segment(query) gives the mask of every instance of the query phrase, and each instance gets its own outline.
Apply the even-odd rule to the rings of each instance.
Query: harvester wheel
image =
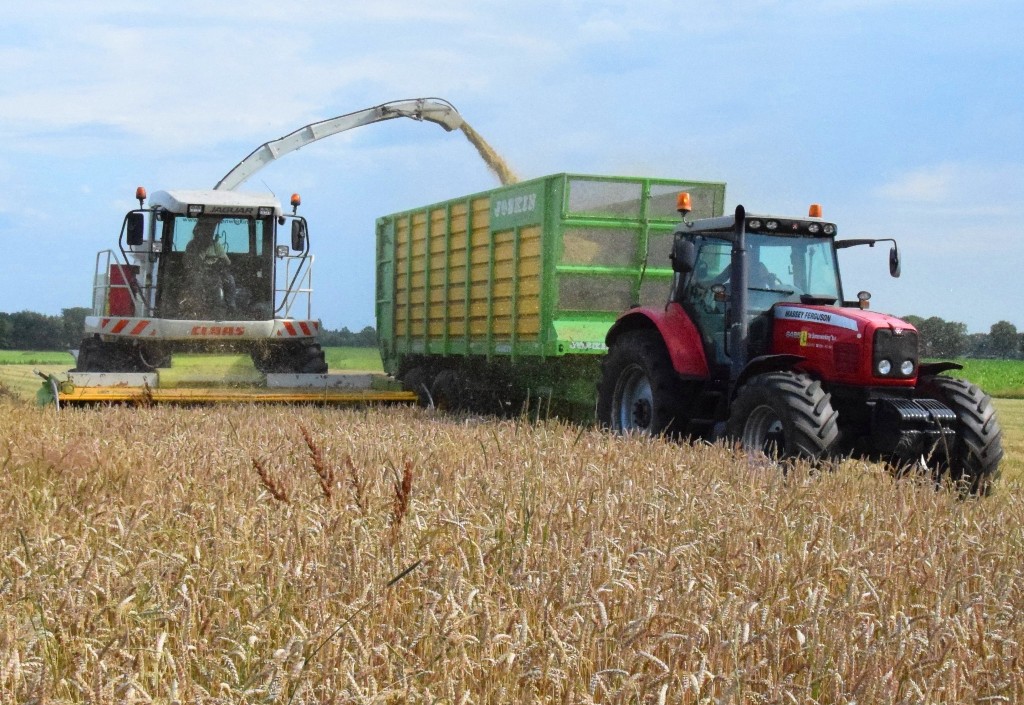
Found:
[[[621,433],[638,432],[655,435],[683,430],[687,419],[682,402],[683,395],[666,348],[659,333],[654,330],[635,330],[623,334],[612,346],[602,364],[602,377],[598,387],[598,421],[612,431]]]
[[[830,455],[840,437],[837,422],[838,415],[831,405],[831,397],[822,388],[820,382],[805,375],[789,371],[778,371],[758,375],[750,379],[739,391],[733,403],[727,429],[728,436],[737,440],[747,452],[761,452],[770,457],[777,458],[800,457],[815,460]]]
[[[307,346],[300,350],[294,359],[296,363],[295,367],[297,372],[310,374],[325,374],[328,370],[324,352],[320,344],[315,343]]]
[[[993,483],[999,478],[999,463],[1003,456],[1000,425],[990,398],[981,389],[965,380],[940,376],[922,376],[917,387],[917,396],[939,400],[950,408],[957,417],[956,440],[951,448],[935,447],[931,454],[939,475],[961,485],[973,494],[984,496],[990,494]]]
[[[84,339],[80,345],[75,370],[79,372],[92,372],[129,373],[149,371],[149,367],[145,365],[140,357],[139,349],[131,344],[109,343],[93,337]]]

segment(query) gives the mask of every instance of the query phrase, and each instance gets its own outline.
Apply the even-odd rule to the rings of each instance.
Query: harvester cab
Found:
[[[750,214],[740,205],[731,216],[685,221],[690,199],[681,193],[678,206],[684,218],[674,233],[671,257],[675,276],[665,310],[641,308],[622,313],[605,338],[610,351],[604,362],[598,400],[598,419],[613,430],[679,434],[709,439],[730,438],[752,452],[814,459],[854,453],[902,466],[922,463],[980,493],[997,477],[1002,451],[1000,430],[990,398],[972,384],[940,374],[961,367],[952,362],[921,363],[917,330],[894,316],[868,311],[870,294],[861,291],[854,300],[845,299],[836,252],[845,247],[890,242],[889,274],[899,276],[902,262],[895,241],[889,238],[836,240],[837,225],[822,218],[820,206],[812,206],[807,217],[780,217]]]
[[[285,214],[274,196],[221,190],[156,191],[150,198],[141,186],[136,193],[140,206],[125,215],[116,251],[104,250],[97,255],[92,315],[86,319],[86,337],[80,348],[77,369],[84,372],[142,372],[169,365],[172,352],[192,350],[227,350],[248,352],[261,372],[326,373],[322,350],[316,340],[319,324],[311,318],[312,264],[306,220],[297,214],[298,196],[293,196],[292,214]]]

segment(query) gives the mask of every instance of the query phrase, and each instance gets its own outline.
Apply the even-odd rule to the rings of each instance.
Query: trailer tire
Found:
[[[759,452],[774,458],[804,458],[812,461],[826,457],[834,451],[839,439],[838,414],[832,407],[830,395],[823,390],[820,382],[805,375],[791,371],[777,371],[754,376],[741,387],[733,403],[727,426],[727,436],[738,441],[746,452]]]
[[[602,376],[598,388],[597,416],[601,425],[617,433],[639,432],[652,435],[677,433],[686,427],[687,415],[682,401],[684,396],[664,343],[658,331],[650,329],[628,331],[614,342],[602,363]]]
[[[985,496],[990,494],[994,483],[1000,476],[999,464],[1003,456],[1001,429],[991,398],[976,386],[962,379],[929,375],[919,379],[916,396],[939,400],[951,409],[957,417],[956,439],[952,448],[944,449],[937,446],[931,454],[937,461],[937,479],[944,477],[960,485],[974,495]]]
[[[420,366],[416,366],[407,371],[402,377],[401,381],[405,390],[414,392],[417,396],[417,404],[423,407],[427,407],[431,405],[431,396],[428,388],[429,376],[424,368]]]
[[[465,389],[463,381],[455,371],[450,369],[446,369],[439,372],[432,382],[430,391],[435,407],[443,411],[457,411],[464,408],[466,400]]]

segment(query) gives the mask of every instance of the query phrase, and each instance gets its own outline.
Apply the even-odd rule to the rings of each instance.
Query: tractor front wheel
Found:
[[[951,448],[942,447],[941,440],[931,452],[931,464],[935,464],[938,476],[947,476],[952,482],[961,484],[973,494],[984,496],[990,494],[992,485],[1000,477],[999,464],[1003,456],[1000,425],[990,398],[981,389],[965,380],[939,376],[924,376],[918,381],[917,396],[939,400],[953,411],[957,419],[955,440]]]
[[[832,408],[830,395],[823,390],[819,381],[791,371],[776,371],[755,376],[745,383],[735,398],[727,426],[728,435],[739,442],[746,452],[760,452],[772,458],[805,458],[814,460],[825,457],[832,452],[839,438],[836,411]]]
[[[654,435],[682,431],[686,422],[682,391],[664,343],[656,330],[635,330],[623,334],[612,346],[602,364],[602,377],[598,389],[598,419],[601,424],[618,433],[638,432]]]

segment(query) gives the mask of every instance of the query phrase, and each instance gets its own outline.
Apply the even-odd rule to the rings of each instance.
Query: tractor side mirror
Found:
[[[683,237],[677,236],[673,244],[672,252],[670,256],[673,270],[678,273],[687,273],[693,271],[696,261],[696,249],[693,242]]]
[[[144,215],[140,212],[133,212],[128,214],[126,221],[126,241],[129,246],[134,247],[142,245],[144,241],[145,230]]]
[[[889,256],[889,265],[890,275],[894,278],[900,277],[901,271],[901,265],[899,253],[897,248],[895,245],[890,249]]]
[[[295,251],[301,251],[305,250],[307,237],[307,229],[305,219],[297,218],[292,221],[291,236],[291,248]]]

